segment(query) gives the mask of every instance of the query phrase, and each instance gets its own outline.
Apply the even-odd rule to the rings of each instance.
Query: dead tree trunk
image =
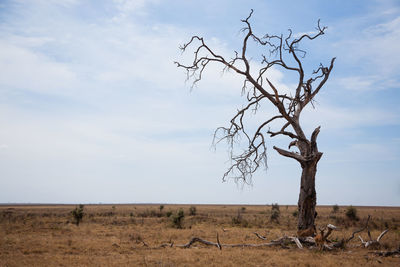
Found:
[[[318,151],[317,142],[317,138],[320,131],[320,127],[317,127],[312,134],[310,141],[306,138],[300,126],[296,122],[299,120],[295,120],[293,129],[294,128],[300,141],[296,140],[290,143],[289,150],[292,146],[296,146],[299,150],[300,154],[287,151],[274,147],[281,155],[295,159],[299,162],[302,168],[302,172],[300,186],[300,190],[298,202],[298,230],[303,230],[313,228],[316,215],[315,206],[316,208],[316,199],[315,180],[317,169],[317,165],[322,155],[322,153]]]
[[[314,226],[315,214],[316,199],[315,180],[317,163],[313,162],[309,164],[305,164],[302,167],[302,171],[300,191],[299,195],[298,204],[298,229],[301,230],[307,229]]]

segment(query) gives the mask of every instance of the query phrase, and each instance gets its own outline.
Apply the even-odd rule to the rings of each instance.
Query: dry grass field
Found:
[[[162,208],[158,205],[85,205],[84,210],[85,214],[80,225],[76,227],[71,211],[76,207],[72,205],[3,206],[0,209],[0,266],[340,266],[400,266],[400,258],[395,256],[385,257],[375,256],[372,251],[361,247],[358,237],[353,239],[344,250],[324,251],[306,248],[302,250],[291,244],[286,247],[226,248],[220,250],[215,247],[197,243],[187,249],[175,246],[187,243],[193,237],[199,237],[216,243],[217,232],[221,243],[226,244],[236,244],[240,243],[257,244],[265,242],[254,235],[254,231],[271,240],[287,235],[295,235],[296,229],[295,206],[279,206],[280,214],[276,220],[271,220],[271,206],[196,205],[190,216],[191,205],[166,205]],[[374,239],[386,228],[390,229],[381,241],[382,245],[381,250],[394,250],[400,245],[400,208],[378,207],[357,207],[358,220],[350,220],[345,214],[347,207],[339,207],[339,211],[334,213],[331,206],[318,206],[317,227],[331,223],[341,228],[330,236],[330,240],[338,240],[344,237],[348,237],[365,223],[368,214],[372,215],[369,226]],[[185,215],[180,229],[172,222],[179,209],[183,210]],[[366,231],[360,233],[364,239],[368,239]],[[161,247],[172,242],[173,246]]]

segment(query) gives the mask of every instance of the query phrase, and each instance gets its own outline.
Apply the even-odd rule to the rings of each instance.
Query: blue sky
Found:
[[[255,32],[261,35],[286,33],[289,27],[297,34],[313,31],[318,19],[328,27],[326,34],[315,41],[304,43],[307,49],[306,66],[308,71],[336,56],[337,60],[329,81],[317,97],[316,109],[305,110],[301,120],[308,135],[320,124],[319,148],[324,154],[320,162],[316,180],[318,204],[400,205],[400,88],[398,44],[400,40],[400,5],[398,1],[198,1],[119,0],[111,1],[45,0],[25,1],[18,0],[0,2],[0,203],[16,202],[47,203],[131,203],[135,202],[170,203],[200,203],[297,204],[301,168],[293,160],[281,157],[272,149],[273,145],[287,146],[288,140],[279,138],[268,139],[269,167],[267,171],[260,169],[254,177],[252,186],[237,184],[231,180],[222,184],[222,176],[229,164],[227,150],[222,144],[215,151],[210,148],[214,129],[227,124],[237,108],[245,104],[240,95],[242,79],[231,73],[221,74],[221,66],[213,65],[205,72],[204,79],[191,91],[184,74],[172,61],[190,61],[190,54],[181,54],[178,47],[195,34],[203,36],[214,49],[227,56],[240,49],[242,20],[251,10],[255,11],[251,20]],[[281,70],[271,74],[280,86],[289,88],[294,81]],[[274,108],[266,106],[266,111],[272,112]]]

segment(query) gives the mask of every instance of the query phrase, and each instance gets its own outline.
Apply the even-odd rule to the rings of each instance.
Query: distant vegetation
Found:
[[[351,205],[347,208],[345,215],[351,220],[359,220],[359,218],[357,216],[357,209]]]
[[[84,205],[81,204],[78,206],[71,212],[74,218],[75,222],[75,223],[78,227],[83,218],[84,214]]]
[[[280,209],[278,203],[275,203],[271,205],[271,211],[270,220],[279,223],[280,211]]]
[[[179,209],[175,214],[171,216],[172,222],[173,227],[180,229],[182,229],[183,224],[183,220],[185,216],[184,213],[183,209]]]
[[[339,206],[336,204],[332,206],[332,211],[333,213],[337,213],[339,210]]]
[[[189,215],[191,216],[195,216],[197,214],[197,210],[195,206],[191,206],[189,209]]]

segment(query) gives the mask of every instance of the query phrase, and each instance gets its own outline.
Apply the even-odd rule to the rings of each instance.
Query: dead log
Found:
[[[213,242],[202,239],[197,237],[193,237],[187,244],[181,245],[176,245],[176,247],[186,248],[190,248],[193,244],[197,242],[206,245],[210,246],[214,246],[218,247],[218,244]]]
[[[372,253],[378,256],[387,257],[389,256],[400,255],[400,247],[399,249],[392,251],[380,251],[370,252],[368,253]]]
[[[219,236],[217,234],[217,243],[203,239],[198,237],[194,237],[187,243],[183,245],[175,245],[176,247],[185,248],[189,248],[196,243],[200,243],[209,246],[214,246],[220,249],[222,249],[222,247],[232,247],[230,248],[239,247],[262,247],[279,246],[286,247],[286,245],[291,244],[291,243],[296,244],[298,248],[302,249],[303,247],[299,239],[296,237],[285,236],[275,240],[269,241],[271,242],[256,244],[221,244],[219,240]],[[258,234],[255,235],[260,238],[265,238]],[[166,245],[162,246],[166,248]]]

